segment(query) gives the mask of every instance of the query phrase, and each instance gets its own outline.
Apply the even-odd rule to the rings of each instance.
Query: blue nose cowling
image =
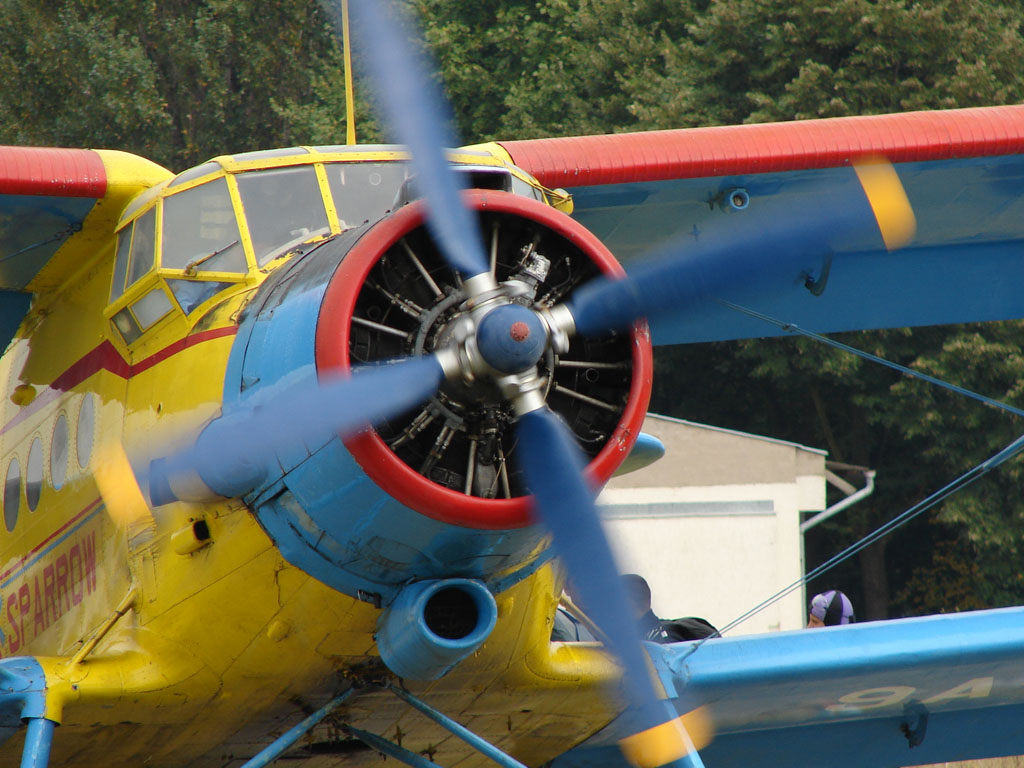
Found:
[[[537,363],[545,349],[546,335],[542,322],[534,312],[521,304],[508,304],[496,308],[486,315],[480,323],[477,336],[477,344],[483,358],[490,366],[503,373],[517,373],[525,370]]]

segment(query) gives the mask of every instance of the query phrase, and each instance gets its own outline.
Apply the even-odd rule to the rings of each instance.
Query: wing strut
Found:
[[[398,697],[423,714],[504,768],[527,768],[527,767],[471,731],[406,691],[389,683],[386,687]]]
[[[315,726],[333,712],[353,694],[355,688],[349,688],[321,708],[298,723],[244,764],[241,768],[262,768],[275,760]]]
[[[47,698],[47,682],[45,673],[37,660],[29,656],[14,656],[0,661],[0,708],[5,714],[0,717],[0,726],[8,735],[0,738],[0,743],[14,733],[23,722],[27,727],[20,766],[24,768],[47,768],[54,731],[57,723],[52,717],[59,717],[59,705],[50,707]]]
[[[44,768],[48,765],[51,746],[56,723],[44,717],[27,718],[27,729],[21,764],[21,768]]]
[[[421,755],[412,752],[380,736],[345,724],[341,729],[379,752],[413,768],[442,768],[438,764]]]

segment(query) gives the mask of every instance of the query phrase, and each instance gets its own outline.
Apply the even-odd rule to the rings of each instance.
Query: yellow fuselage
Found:
[[[54,739],[52,765],[225,764],[229,755],[246,757],[324,702],[377,659],[373,635],[380,609],[333,590],[285,561],[245,505],[236,499],[202,505],[177,502],[152,510],[132,509],[100,492],[95,478],[122,449],[128,456],[151,455],[154,440],[191,435],[220,409],[224,376],[241,309],[261,282],[288,258],[257,267],[247,232],[241,234],[250,266],[225,286],[192,314],[170,313],[131,342],[117,332],[110,318],[165,279],[158,268],[111,305],[111,275],[117,243],[115,228],[125,204],[140,191],[167,182],[168,172],[129,156],[103,153],[113,183],[79,235],[71,239],[36,280],[37,299],[0,365],[6,388],[0,406],[0,466],[5,473],[4,531],[0,533],[0,652],[4,656],[35,656],[46,670],[48,716],[61,724]],[[614,677],[614,668],[594,647],[549,643],[552,616],[561,584],[549,565],[497,597],[499,613],[496,630],[482,648],[443,679],[418,689],[430,702],[527,763],[544,762],[594,731],[610,718],[600,685]],[[337,719],[394,739],[442,764],[453,764],[471,751],[384,691],[366,691],[353,697]],[[4,766],[19,761],[20,737],[2,746]],[[339,735],[329,722],[314,732],[313,741],[335,741]],[[343,224],[334,211],[330,229],[339,232]],[[375,753],[360,753],[364,761],[376,762]]]

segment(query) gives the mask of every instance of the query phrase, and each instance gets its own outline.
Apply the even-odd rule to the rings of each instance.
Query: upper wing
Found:
[[[1024,275],[1024,105],[573,138],[501,142],[512,161],[549,187],[564,187],[574,195],[575,216],[605,242],[626,266],[654,247],[674,241],[685,258],[686,243],[749,227],[755,232],[767,223],[758,214],[765,210],[809,221],[829,206],[832,193],[854,183],[850,160],[879,154],[894,162],[918,219],[917,234],[910,246],[894,253],[885,252],[880,239],[844,243],[830,261],[821,254],[808,254],[804,268],[771,274],[752,284],[740,273],[724,299],[810,330],[822,332],[1004,319],[1024,317],[1024,293],[1016,289]],[[676,343],[774,335],[776,327],[710,303],[699,310],[654,325],[655,342]],[[746,193],[735,200],[749,203],[740,209],[730,202],[736,189]],[[817,282],[815,293],[806,288],[808,278]]]
[[[99,253],[113,247],[115,226],[123,208],[138,192],[171,176],[170,172],[147,160],[127,153],[101,150],[11,147],[0,147],[0,350],[10,341],[29,305],[31,293],[56,288]]]
[[[742,637],[709,640],[693,652],[693,642],[649,647],[660,677],[671,697],[688,692],[707,704],[718,736],[700,752],[708,768],[773,768],[786,765],[862,768],[887,765],[903,766],[1024,753],[1024,607]],[[613,743],[626,721],[624,716],[586,743],[555,761],[554,768],[626,766]]]

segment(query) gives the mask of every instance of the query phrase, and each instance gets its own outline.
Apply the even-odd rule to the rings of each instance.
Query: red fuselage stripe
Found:
[[[237,331],[237,326],[229,326],[205,331],[188,336],[158,351],[135,364],[131,364],[123,358],[110,341],[103,342],[73,364],[53,381],[51,388],[62,391],[68,391],[102,369],[121,377],[127,379],[145,371],[186,349],[209,340],[234,335]]]
[[[52,382],[49,390],[23,409],[0,429],[1,435],[59,397],[60,393],[70,390],[101,370],[105,370],[126,380],[149,369],[188,348],[207,341],[237,334],[237,325],[208,330],[188,336],[162,349],[134,364],[127,362],[109,341],[104,341],[70,366]]]
[[[593,136],[500,142],[515,164],[537,177],[547,187],[576,187],[838,167],[865,155],[882,155],[896,163],[1024,153],[1024,106],[1008,106],[716,127]]]

